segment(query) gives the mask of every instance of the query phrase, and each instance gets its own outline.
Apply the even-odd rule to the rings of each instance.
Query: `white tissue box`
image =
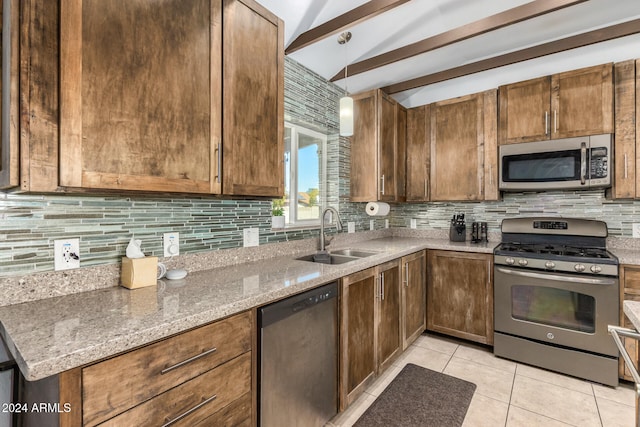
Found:
[[[121,285],[127,288],[132,289],[149,286],[153,286],[157,284],[158,268],[158,257],[148,257],[131,259],[127,257],[122,257]]]

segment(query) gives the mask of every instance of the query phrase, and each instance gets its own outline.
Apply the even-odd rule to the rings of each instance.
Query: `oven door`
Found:
[[[500,178],[499,189],[504,190],[572,189],[587,188],[589,184],[587,167],[589,150],[589,138],[572,138],[571,139],[504,145],[500,146]]]
[[[496,331],[549,344],[584,350],[606,355],[617,356],[618,350],[608,333],[607,326],[619,324],[619,282],[617,278],[608,277],[579,276],[570,274],[551,272],[542,272],[517,269],[496,265],[494,271],[495,275],[494,288],[494,319]]]

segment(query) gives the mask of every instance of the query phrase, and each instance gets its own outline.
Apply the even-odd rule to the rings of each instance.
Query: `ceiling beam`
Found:
[[[410,0],[372,0],[341,15],[301,34],[285,48],[285,54],[290,54],[322,39],[332,36],[361,22],[374,17],[389,10],[408,2]]]
[[[587,1],[588,0],[537,0],[453,29],[385,53],[348,65],[348,75],[352,76],[358,74],[421,54],[508,26],[546,14]],[[345,70],[344,68],[329,80],[333,82],[345,78]]]
[[[630,21],[599,29],[562,39],[501,55],[439,72],[390,85],[381,89],[388,94],[393,94],[452,79],[484,71],[557,53],[631,35],[640,33],[640,19]]]

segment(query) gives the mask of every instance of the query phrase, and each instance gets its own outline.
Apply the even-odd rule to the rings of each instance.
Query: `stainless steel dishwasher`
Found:
[[[259,402],[259,423],[260,427],[303,426],[307,427],[322,426],[337,413],[337,347],[337,339],[338,287],[336,282],[302,293],[264,307],[259,310],[260,341]]]

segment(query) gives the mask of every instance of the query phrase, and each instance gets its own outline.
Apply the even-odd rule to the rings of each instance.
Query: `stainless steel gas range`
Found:
[[[608,325],[617,325],[619,321],[619,286],[617,258],[606,249],[607,226],[605,222],[581,219],[541,217],[506,219],[502,221],[502,243],[494,250],[494,353],[498,356],[613,386],[618,385],[618,350],[613,340],[608,334]]]

